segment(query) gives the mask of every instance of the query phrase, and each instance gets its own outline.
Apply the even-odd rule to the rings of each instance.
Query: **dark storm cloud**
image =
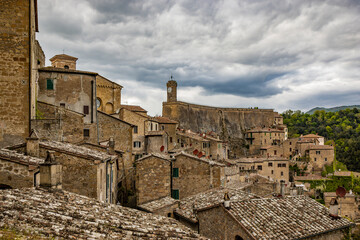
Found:
[[[132,87],[155,89],[162,89],[172,73],[181,87],[193,87],[190,94],[206,96],[210,102],[228,105],[230,100],[221,100],[229,98],[232,102],[255,103],[260,107],[266,98],[276,108],[285,108],[288,103],[300,108],[312,103],[344,104],[351,99],[345,97],[347,91],[360,90],[359,76],[360,28],[360,2],[356,0],[296,0],[288,1],[246,0],[242,1],[232,0],[215,1],[203,0],[151,0],[147,1],[133,0],[55,0],[49,1],[39,0],[40,33],[38,37],[48,59],[65,49],[65,53],[79,57],[79,69],[95,71],[119,83],[126,82]],[[148,101],[150,97],[159,98],[156,94],[148,94],[148,90],[141,95]],[[140,97],[128,96],[133,101],[141,101]],[[187,96],[189,101],[196,102],[198,98]],[[210,100],[220,95],[220,100]],[[134,93],[129,90],[124,90],[126,94]],[[321,89],[320,93],[312,91]],[[334,95],[334,91],[342,94]]]

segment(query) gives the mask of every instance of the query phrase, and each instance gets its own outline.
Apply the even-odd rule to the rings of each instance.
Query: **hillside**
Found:
[[[305,113],[310,114],[314,114],[316,110],[317,111],[321,111],[324,110],[326,112],[337,112],[341,110],[357,108],[360,109],[360,105],[352,105],[348,106],[339,106],[330,108],[318,107],[312,109]]]
[[[288,110],[281,115],[284,117],[284,123],[288,126],[290,138],[299,136],[302,134],[316,133],[325,137],[327,141],[331,140],[335,141],[336,159],[341,162],[347,165],[347,168],[352,171],[360,171],[360,110],[354,108],[352,109],[341,110],[336,112],[330,112],[318,111],[313,114],[303,113],[300,111],[296,111]]]

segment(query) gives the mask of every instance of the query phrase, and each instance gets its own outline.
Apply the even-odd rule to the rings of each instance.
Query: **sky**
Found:
[[[122,104],[140,105],[148,111],[150,115],[162,115],[162,102],[166,100],[166,83],[172,75],[178,84],[178,100],[203,105],[246,108],[250,107],[269,108],[282,112],[288,109],[307,111],[315,107],[329,107],[360,104],[360,0],[177,0],[38,0],[39,30],[37,37],[45,53],[47,61],[54,55],[64,53],[78,58],[77,69],[96,72],[122,86]]]

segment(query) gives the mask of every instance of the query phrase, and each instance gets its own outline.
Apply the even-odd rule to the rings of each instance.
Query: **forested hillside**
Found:
[[[296,111],[288,110],[282,114],[284,118],[284,123],[288,126],[290,138],[311,133],[318,134],[325,137],[327,141],[334,140],[336,148],[336,159],[346,164],[348,169],[354,171],[360,171],[360,110],[356,108],[352,109],[348,109],[335,112],[315,111],[314,114],[303,113],[300,111]]]

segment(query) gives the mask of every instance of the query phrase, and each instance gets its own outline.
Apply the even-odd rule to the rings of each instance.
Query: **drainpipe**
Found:
[[[96,107],[96,120],[97,136],[97,142],[99,145],[99,127],[98,114],[97,105]],[[95,79],[95,96],[97,100],[97,93],[96,80],[96,76]],[[93,98],[92,100],[92,105],[93,103]]]
[[[94,81],[91,81],[91,123],[93,123],[94,111],[93,109],[94,105]],[[96,77],[95,78],[96,80]]]
[[[29,113],[28,122],[29,120],[28,127],[28,134],[30,134],[31,130],[31,105],[32,101],[31,86],[32,66],[32,47],[31,40],[32,34],[31,36],[32,24],[31,14],[32,10],[32,1],[29,1],[29,25],[30,23],[29,32],[29,83],[28,87],[29,95],[29,107],[28,109]]]

